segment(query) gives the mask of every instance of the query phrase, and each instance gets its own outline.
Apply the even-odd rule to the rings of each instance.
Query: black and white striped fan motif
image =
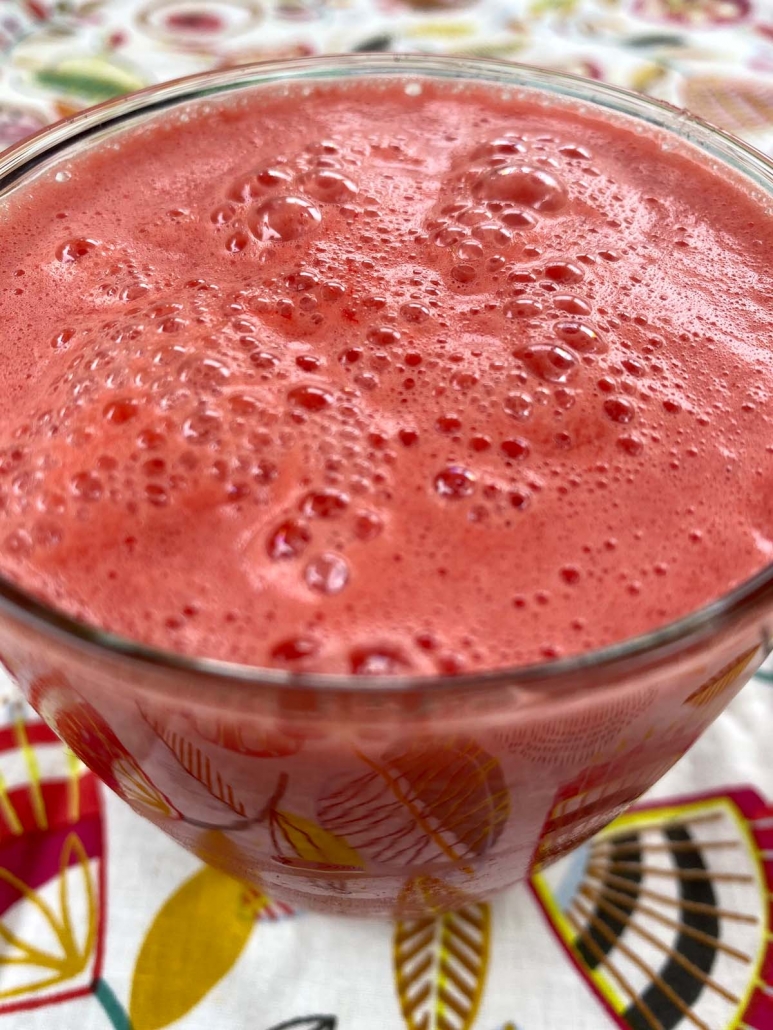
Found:
[[[771,944],[768,915],[773,868],[768,869],[768,854],[760,847],[754,819],[748,820],[735,800],[745,800],[751,792],[743,791],[736,799],[726,796],[628,814],[581,849],[534,878],[534,889],[559,937],[619,1025],[627,1030],[765,1030],[773,1029],[773,990],[763,982],[761,970]]]

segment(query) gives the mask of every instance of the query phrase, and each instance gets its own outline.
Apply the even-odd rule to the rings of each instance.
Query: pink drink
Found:
[[[2,564],[5,574],[77,617],[156,646],[247,663],[329,671],[445,671],[521,664],[610,644],[685,615],[749,577],[771,559],[769,398],[773,222],[739,185],[631,130],[530,101],[501,101],[484,88],[427,87],[414,125],[415,100],[398,85],[299,91],[164,119],[47,174],[6,214],[0,268],[3,283]]]
[[[770,425],[773,219],[750,187],[659,132],[559,103],[479,85],[373,81],[266,89],[252,98],[214,100],[161,116],[46,170],[6,205],[3,217],[0,376],[0,570],[35,596],[81,620],[161,649],[296,672],[423,674],[475,672],[570,656],[653,630],[723,595],[769,563],[773,552]],[[541,787],[513,820],[495,799],[487,838],[463,828],[452,866],[462,880],[495,842],[510,858],[476,887],[483,894],[592,832],[594,816],[534,853],[536,838],[550,834],[551,798],[576,787],[580,767],[621,753],[618,732],[635,725],[626,744],[662,733],[661,755],[647,754],[641,775],[599,808],[602,823],[672,762],[717,709],[679,723],[685,697],[737,664],[735,653],[693,670],[668,699],[647,682],[602,702],[575,699],[552,730],[533,720],[515,730],[498,716],[473,739],[463,716],[442,740],[411,742],[400,760],[386,730],[382,765],[416,785],[417,770],[448,768],[444,748],[481,772],[473,799],[504,797],[529,764]],[[194,738],[255,791],[255,774],[232,755],[285,760],[305,814],[383,873],[376,911],[399,893],[400,853],[374,851],[368,826],[350,826],[336,806],[356,772],[337,735],[310,717],[304,730],[195,717],[188,729],[149,706],[142,719],[181,763],[170,740]],[[174,789],[176,763],[157,746],[146,775],[171,806],[175,837],[233,871],[273,884],[257,829],[238,835],[238,861],[190,829],[231,825],[205,807],[192,818]],[[98,731],[110,700],[106,692],[71,737],[110,784],[136,802],[104,754],[150,754],[128,712]],[[280,820],[272,826],[274,859],[315,865]],[[279,892],[308,902],[311,881]],[[47,680],[29,691],[45,712]],[[271,773],[255,805],[264,808],[276,777]],[[663,718],[644,726],[657,701]]]

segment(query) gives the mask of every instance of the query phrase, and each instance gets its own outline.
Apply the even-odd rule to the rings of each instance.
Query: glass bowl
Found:
[[[683,755],[759,666],[767,652],[773,597],[773,567],[769,567],[724,598],[663,629],[581,657],[473,675],[377,678],[298,675],[158,652],[69,619],[0,578],[0,657],[27,698],[79,758],[134,809],[202,859],[295,906],[356,915],[422,914],[484,898],[520,881],[597,832],[647,789]],[[607,85],[498,62],[398,55],[358,55],[260,64],[173,81],[87,110],[17,145],[0,157],[0,204],[42,170],[101,139],[176,106],[286,81],[400,77],[416,94],[423,78],[473,81],[563,98],[670,133],[746,179],[761,193],[773,194],[773,165],[753,149],[675,108]]]

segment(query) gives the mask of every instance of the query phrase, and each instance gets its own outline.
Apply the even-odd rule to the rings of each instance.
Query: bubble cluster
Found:
[[[322,224],[325,209],[338,208],[348,220],[359,211],[351,205],[357,198],[360,189],[352,176],[352,160],[334,143],[329,141],[323,145],[311,144],[291,156],[276,153],[269,164],[242,172],[236,176],[225,189],[223,199],[209,211],[209,220],[218,232],[226,230],[222,237],[227,253],[238,254],[250,250],[250,239],[263,244],[291,242],[314,234]]]
[[[126,144],[129,178],[96,151],[49,178],[0,256],[13,304],[3,309],[11,355],[5,373],[15,409],[0,426],[0,561],[5,572],[73,613],[161,646],[283,668],[373,675],[438,674],[558,657],[649,628],[707,599],[706,568],[727,568],[727,581],[753,571],[773,553],[765,495],[770,382],[766,269],[758,264],[759,291],[744,291],[752,248],[736,213],[738,195],[698,168],[706,199],[653,175],[651,197],[633,181],[653,159],[647,139],[585,126],[582,115],[439,85],[411,95],[411,104],[430,104],[413,125],[385,85],[370,84],[370,116],[331,86],[317,84],[289,120],[267,105],[236,104],[223,119],[196,116],[179,128],[173,154],[153,131]],[[741,239],[736,252],[716,251],[707,225],[715,218]],[[724,513],[729,495],[753,511],[753,529]],[[724,285],[708,305],[706,283],[713,276]],[[756,211],[755,238],[766,238],[765,219]],[[40,260],[30,257],[28,239],[40,240]],[[696,197],[706,218],[690,215]]]

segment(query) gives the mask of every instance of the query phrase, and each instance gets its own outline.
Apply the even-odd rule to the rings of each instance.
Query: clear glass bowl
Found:
[[[76,754],[135,810],[208,862],[297,906],[364,915],[431,912],[500,891],[583,842],[645,791],[686,751],[753,673],[767,652],[773,597],[773,566],[719,601],[661,630],[594,653],[529,667],[452,677],[374,679],[290,674],[157,652],[75,622],[0,579],[0,656],[25,695]],[[737,140],[665,104],[602,84],[498,62],[388,55],[359,55],[263,64],[211,73],[154,87],[83,112],[40,133],[0,156],[0,203],[49,165],[171,107],[278,82],[384,77],[485,82],[562,97],[667,131],[749,179],[763,192],[773,194],[773,164]]]

